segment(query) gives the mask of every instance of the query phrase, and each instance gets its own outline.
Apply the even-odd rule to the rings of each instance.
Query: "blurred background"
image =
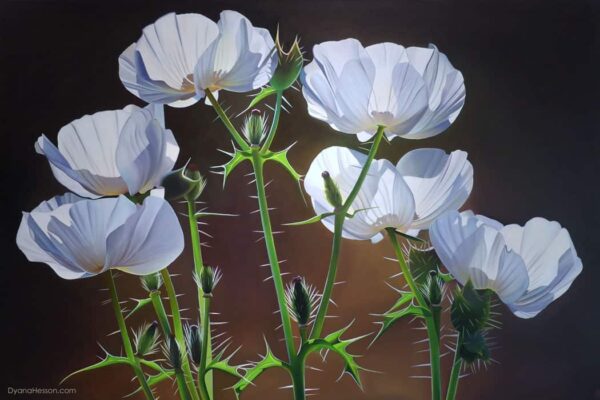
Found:
[[[140,36],[142,28],[167,12],[198,12],[216,20],[222,9],[236,9],[274,34],[278,24],[284,41],[299,35],[309,60],[314,43],[355,36],[366,45],[386,41],[419,46],[435,43],[465,75],[467,102],[457,121],[442,135],[423,141],[395,140],[379,153],[395,163],[406,151],[419,147],[467,150],[475,169],[475,186],[467,207],[506,223],[523,223],[535,215],[557,220],[569,230],[585,268],[568,293],[533,320],[521,320],[501,308],[503,328],[494,334],[500,347],[492,353],[496,363],[461,381],[458,399],[600,399],[600,318],[597,286],[600,282],[598,229],[599,223],[599,44],[600,8],[598,2],[577,0],[481,1],[414,0],[326,1],[37,1],[1,1],[0,14],[1,157],[3,218],[2,227],[1,330],[4,387],[55,387],[67,373],[94,362],[102,352],[97,343],[116,353],[121,350],[118,336],[105,336],[117,328],[110,307],[100,305],[107,297],[101,277],[75,281],[61,280],[45,265],[28,263],[14,243],[21,210],[30,210],[43,200],[65,191],[52,175],[45,159],[35,154],[32,143],[43,132],[54,141],[60,127],[85,114],[141,102],[122,87],[118,77],[117,57]],[[267,261],[263,244],[252,231],[260,228],[253,185],[249,185],[248,165],[236,170],[224,190],[219,176],[208,175],[209,183],[203,197],[212,211],[240,214],[238,218],[212,219],[207,230],[214,238],[204,237],[206,262],[221,267],[225,275],[215,294],[214,307],[234,347],[241,346],[235,361],[257,360],[264,349],[263,336],[283,358],[275,296],[267,269],[258,267]],[[369,350],[367,340],[351,347],[363,366],[379,373],[364,373],[364,393],[346,376],[336,383],[343,366],[331,355],[325,364],[316,356],[308,363],[324,372],[309,371],[306,383],[323,399],[417,400],[429,398],[429,381],[412,377],[428,373],[414,366],[428,361],[422,345],[413,344],[426,336],[407,322],[397,324]],[[388,278],[397,272],[397,265],[383,259],[394,254],[388,243],[344,242],[339,273],[334,299],[339,306],[330,310],[339,317],[328,320],[326,332],[355,321],[349,333],[355,336],[376,330],[371,314],[386,310],[397,297],[385,282],[399,286],[401,281]],[[200,104],[186,109],[166,109],[166,118],[181,147],[179,165],[191,158],[207,174],[210,167],[227,161],[216,149],[230,149],[229,138],[210,107]],[[290,152],[291,161],[303,174],[318,151],[329,145],[358,146],[355,137],[331,131],[327,125],[309,117],[300,92],[288,93],[293,112],[283,116],[275,149],[298,142]],[[305,275],[310,283],[323,287],[332,234],[319,224],[288,229],[276,238],[285,273]],[[77,388],[78,394],[63,398],[115,400],[134,390],[131,371],[121,366],[74,377],[65,386]],[[274,226],[312,216],[291,179],[278,166],[268,166],[269,196]],[[195,288],[190,276],[193,264],[189,247],[170,269],[180,275],[175,282],[186,317],[195,318]],[[247,390],[246,399],[291,399],[286,374],[272,369]],[[122,299],[145,296],[136,277],[123,276],[117,281]],[[240,111],[249,98],[224,94],[222,98],[232,111]],[[161,399],[172,399],[174,388],[165,383],[160,389]],[[216,386],[223,389],[234,382],[218,374]],[[218,399],[233,399],[232,392],[218,390]],[[152,316],[150,312],[131,322],[135,325]],[[451,356],[444,357],[446,378]]]

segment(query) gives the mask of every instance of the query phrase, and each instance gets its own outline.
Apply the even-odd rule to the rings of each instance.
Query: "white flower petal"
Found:
[[[130,215],[126,221],[108,235],[107,242],[107,252],[106,267],[116,268],[135,275],[144,275],[158,271],[166,267],[176,259],[183,250],[184,242],[183,233],[175,212],[167,202],[159,197],[149,196],[144,201],[143,205],[137,208],[136,212]]]
[[[467,153],[459,150],[455,151],[448,155],[443,150],[437,149],[422,148],[408,152],[400,160],[397,165],[398,170],[410,188],[415,200],[417,217],[413,223],[413,229],[427,229],[432,222],[440,215],[447,211],[459,209],[466,201],[473,187],[473,167],[467,159]]]

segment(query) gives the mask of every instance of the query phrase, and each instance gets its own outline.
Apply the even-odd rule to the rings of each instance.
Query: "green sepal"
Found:
[[[282,225],[287,226],[299,226],[312,224],[320,221],[325,218],[336,215],[333,211],[328,213],[320,214],[306,220],[297,222],[287,223],[282,224]]]
[[[406,305],[406,307],[392,311],[388,311],[382,315],[383,319],[381,322],[381,327],[379,331],[375,336],[371,344],[371,345],[377,340],[394,324],[399,320],[404,318],[408,316],[419,317],[425,317],[431,315],[430,311],[424,308],[412,304]],[[402,297],[395,305],[402,301]]]
[[[434,249],[422,250],[411,246],[408,256],[408,264],[414,280],[418,285],[424,285],[431,271],[436,271],[438,273],[441,263]]]
[[[254,97],[245,110],[240,113],[240,115],[244,113],[253,108],[261,102],[272,95],[277,93],[276,89],[270,86],[267,86],[262,88],[260,92],[254,96]]]
[[[309,340],[306,344],[306,354],[316,351],[325,350],[331,351],[340,356],[344,363],[344,369],[343,373],[349,374],[361,390],[363,389],[362,383],[360,377],[360,371],[365,369],[358,365],[355,359],[357,356],[350,354],[347,350],[348,346],[370,335],[371,334],[364,335],[349,339],[341,339],[342,335],[348,330],[352,323],[343,328],[328,335],[324,338],[320,339],[315,339]]]
[[[152,301],[150,297],[142,299],[131,299],[136,302],[136,304],[134,308],[125,316],[125,319],[127,319],[132,316],[132,315],[146,306],[146,305],[151,304]]]
[[[249,369],[247,369],[242,378],[235,384],[232,386],[237,398],[250,384],[266,370],[272,368],[287,368],[285,364],[273,354],[267,342],[265,340],[266,352],[262,359]]]
[[[94,370],[106,367],[113,365],[128,365],[132,366],[132,362],[128,358],[124,357],[116,356],[110,354],[106,354],[105,358],[99,362],[76,371],[66,376],[60,383],[61,384],[73,376],[84,372],[88,372]]]

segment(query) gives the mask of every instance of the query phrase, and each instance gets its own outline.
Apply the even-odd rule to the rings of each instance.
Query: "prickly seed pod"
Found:
[[[451,319],[454,326],[459,332],[468,333],[474,333],[489,326],[491,316],[490,312],[491,304],[491,296],[488,290],[478,290],[474,289],[473,284],[469,280],[462,290],[457,290],[451,308]]]
[[[267,133],[267,118],[261,111],[257,109],[253,109],[250,114],[245,120],[242,129],[243,134],[251,145],[258,146],[261,144]]]
[[[158,290],[162,285],[162,279],[160,273],[151,273],[153,274],[146,275],[141,277],[141,279],[142,287],[148,292],[150,292]]]
[[[337,185],[333,180],[330,175],[328,171],[323,171],[321,175],[324,181],[324,188],[326,197],[328,201],[334,208],[338,208],[342,206],[343,202],[342,196]]]
[[[485,336],[481,330],[473,333],[468,333],[463,336],[463,340],[459,352],[460,357],[466,362],[470,364],[479,361],[486,362],[490,360],[490,351]]]
[[[154,353],[156,348],[159,334],[158,329],[158,324],[155,320],[152,324],[146,325],[141,327],[139,331],[134,332],[134,342],[136,350],[136,354],[139,356],[143,356]]]
[[[198,325],[190,325],[186,327],[186,336],[188,348],[189,355],[195,365],[199,366],[201,359],[202,340],[201,336],[201,332]]]
[[[294,40],[288,51],[284,51],[283,47],[280,40],[279,31],[277,31],[276,40],[276,50],[278,54],[278,64],[269,84],[278,91],[282,91],[291,87],[298,78],[302,70],[304,60],[301,48],[297,36]]]
[[[194,279],[196,283],[202,290],[205,296],[211,297],[214,289],[222,277],[222,273],[218,268],[214,268],[210,266],[205,266],[201,271],[199,276],[194,275]]]
[[[162,185],[165,189],[165,196],[167,199],[174,200],[183,198],[188,201],[195,201],[200,196],[206,185],[206,181],[202,176],[194,164],[189,164],[181,168],[173,171],[164,177]]]
[[[178,343],[174,335],[170,335],[166,344],[163,348],[163,351],[169,362],[175,371],[180,371],[182,364],[182,356],[180,348]]]

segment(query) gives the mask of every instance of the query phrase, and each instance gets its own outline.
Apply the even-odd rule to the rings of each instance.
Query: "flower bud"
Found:
[[[182,198],[188,201],[195,201],[200,196],[206,185],[206,181],[194,165],[190,164],[171,172],[163,178],[162,185],[165,189],[165,197],[170,200],[174,200]]]
[[[175,371],[180,371],[182,364],[182,355],[180,350],[179,345],[174,335],[170,335],[168,342],[165,348],[165,355],[169,361]]]
[[[443,295],[443,288],[444,282],[439,276],[438,272],[434,270],[430,271],[424,284],[422,290],[425,300],[429,306],[435,307],[439,307],[442,301]]]
[[[454,326],[459,332],[468,333],[473,333],[489,326],[490,319],[491,297],[489,291],[478,290],[474,289],[473,284],[469,280],[462,290],[457,291],[451,307],[451,319]]]
[[[316,291],[313,287],[307,285],[303,277],[295,277],[288,286],[286,292],[286,300],[288,309],[293,319],[297,322],[300,327],[305,327],[310,321],[315,304],[318,298]]]
[[[326,197],[328,201],[334,208],[338,208],[342,206],[343,202],[342,196],[337,185],[333,180],[330,175],[328,171],[323,171],[321,175],[324,181],[324,188]]]
[[[152,324],[146,326],[140,329],[139,333],[135,334],[135,338],[136,354],[139,356],[144,356],[153,353],[157,343],[158,335],[158,324],[155,320]]]
[[[247,140],[251,145],[258,146],[260,145],[267,133],[267,119],[265,115],[261,113],[261,111],[257,109],[253,109],[250,114],[250,115],[246,117],[242,131]]]
[[[162,285],[162,279],[160,273],[153,273],[151,274],[142,276],[141,279],[142,286],[146,291],[150,292],[158,290]]]
[[[278,64],[269,84],[278,91],[282,91],[291,87],[298,78],[302,69],[304,60],[297,36],[287,52],[283,50],[283,47],[280,41],[279,32],[277,32],[276,39],[276,50],[278,54]]]
[[[211,297],[214,289],[222,277],[222,274],[218,268],[214,268],[210,266],[206,266],[201,270],[199,278],[195,276],[196,284],[200,286],[205,296]]]
[[[479,331],[472,333],[468,333],[464,335],[463,340],[459,352],[460,357],[467,363],[472,363],[478,361],[489,361],[490,357],[490,353],[485,336],[481,331]]]
[[[189,354],[194,364],[198,366],[200,364],[201,360],[202,341],[200,329],[199,329],[198,325],[192,325],[187,327],[186,334],[187,342]]]

